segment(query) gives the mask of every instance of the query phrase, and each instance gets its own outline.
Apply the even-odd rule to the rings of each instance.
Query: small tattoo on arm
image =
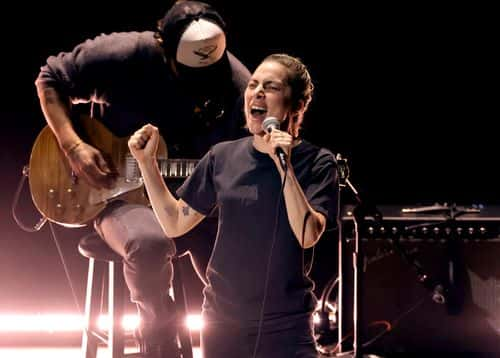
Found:
[[[189,208],[188,206],[184,206],[183,208],[182,206],[182,211],[184,216],[188,216],[189,214]]]

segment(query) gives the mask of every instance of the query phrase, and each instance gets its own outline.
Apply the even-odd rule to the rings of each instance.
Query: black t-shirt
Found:
[[[281,179],[275,164],[269,156],[256,150],[253,145],[253,136],[217,144],[202,159],[192,174],[178,191],[178,195],[198,212],[208,215],[214,206],[219,206],[219,228],[213,253],[207,270],[208,286],[204,291],[205,298],[204,310],[224,319],[235,320],[250,327],[257,325],[264,293],[265,277],[269,274],[269,283],[265,307],[265,320],[272,320],[292,314],[299,314],[312,311],[317,302],[312,292],[313,282],[302,273],[303,252],[289,224],[284,201],[280,200],[279,215],[276,221],[277,206],[280,197]],[[335,223],[337,206],[336,163],[332,153],[304,141],[292,149],[291,159],[295,174],[309,202],[314,209],[324,214],[330,223]],[[269,273],[267,269],[276,222],[278,224]]]

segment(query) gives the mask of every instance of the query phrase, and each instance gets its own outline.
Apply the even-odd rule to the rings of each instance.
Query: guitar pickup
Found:
[[[129,181],[121,177],[117,179],[115,187],[111,189],[92,189],[89,193],[89,204],[96,205],[108,202],[124,194],[139,188],[143,186],[143,182],[142,179],[132,182]]]

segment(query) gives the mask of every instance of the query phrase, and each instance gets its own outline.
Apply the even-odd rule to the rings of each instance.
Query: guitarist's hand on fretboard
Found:
[[[108,164],[103,155],[99,150],[84,142],[82,142],[73,150],[67,154],[68,161],[76,177],[84,180],[91,186],[97,189],[107,188],[108,189],[112,188],[115,182],[117,174]]]

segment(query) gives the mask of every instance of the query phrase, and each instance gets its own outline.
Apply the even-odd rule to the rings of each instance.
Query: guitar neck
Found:
[[[158,160],[160,171],[163,177],[168,178],[187,178],[193,172],[198,160],[192,159],[160,159]]]

